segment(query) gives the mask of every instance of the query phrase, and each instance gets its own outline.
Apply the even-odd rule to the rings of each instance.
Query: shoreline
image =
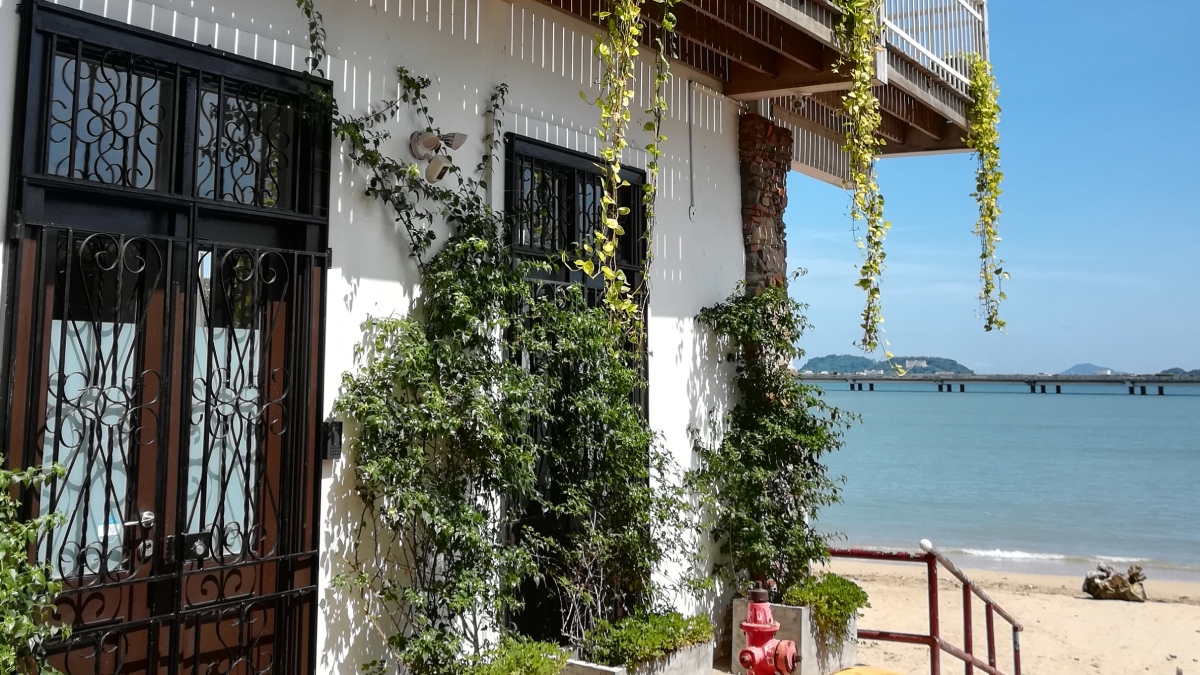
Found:
[[[1174,674],[1179,667],[1186,675],[1200,674],[1200,582],[1149,578],[1146,583],[1147,603],[1092,600],[1081,591],[1083,575],[1046,574],[980,569],[959,557],[956,561],[967,575],[1025,626],[1021,636],[1021,658],[1024,671],[1044,675],[1125,675],[1142,672]],[[826,567],[860,584],[870,596],[871,607],[864,610],[858,627],[923,634],[928,632],[928,604],[925,566],[920,564],[833,559]],[[859,662],[911,675],[929,672],[929,651],[927,647],[868,641],[859,644]],[[939,576],[939,614],[942,638],[963,647],[963,601],[960,582],[944,571]],[[996,617],[998,667],[1010,673],[1012,648],[1008,624]],[[983,606],[976,598],[973,604],[975,652],[986,657],[986,631]],[[957,672],[962,663],[943,653],[942,672]]]
[[[1154,559],[1122,556],[1061,554],[1015,550],[961,548],[948,548],[941,551],[949,558],[962,568],[980,571],[1047,576],[1060,576],[1077,577],[1081,580],[1086,573],[1095,569],[1101,563],[1110,565],[1119,572],[1124,572],[1132,565],[1140,565],[1151,580],[1192,583],[1200,584],[1200,565],[1190,565]],[[880,544],[870,544],[842,541],[832,547],[885,551],[906,551],[920,553],[919,549],[911,546]]]

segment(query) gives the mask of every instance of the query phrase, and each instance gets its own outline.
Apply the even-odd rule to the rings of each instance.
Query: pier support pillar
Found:
[[[1164,386],[1159,385],[1161,386],[1158,386],[1158,394],[1159,396],[1163,396],[1165,395],[1165,391]]]
[[[1147,392],[1147,389],[1145,385],[1141,385],[1143,386],[1140,386],[1140,394],[1144,396]]]
[[[1129,385],[1128,389],[1129,395],[1134,395],[1135,393],[1135,388],[1133,385]]]
[[[869,383],[869,391],[873,392],[875,389],[875,384],[873,383]]]
[[[1045,386],[1044,384],[1040,386],[1040,393],[1045,394],[1046,392],[1046,384]]]
[[[850,392],[851,391],[855,391],[855,383],[851,382],[849,385]]]
[[[1030,388],[1030,393],[1032,394],[1036,394],[1036,385],[1031,383],[1029,386]]]
[[[1060,384],[1056,384],[1055,387],[1055,393],[1057,394],[1061,394],[1062,392],[1062,388]]]
[[[960,383],[959,388],[960,393],[965,393],[965,384],[961,384]]]
[[[943,392],[943,384],[940,383],[936,386],[938,387],[937,390],[939,393]]]

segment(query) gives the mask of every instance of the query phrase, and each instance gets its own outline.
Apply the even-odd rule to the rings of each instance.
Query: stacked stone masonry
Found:
[[[742,191],[744,244],[746,255],[746,289],[748,294],[755,294],[770,286],[787,284],[787,255],[783,216],[787,204],[786,179],[792,158],[793,138],[791,130],[776,126],[763,116],[747,112],[739,118],[739,151]]]

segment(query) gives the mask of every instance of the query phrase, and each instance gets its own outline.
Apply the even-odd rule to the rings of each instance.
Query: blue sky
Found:
[[[884,336],[895,354],[952,357],[979,372],[1058,372],[1085,361],[1127,371],[1154,372],[1169,367],[1200,368],[1200,129],[1200,51],[1194,46],[1200,3],[1178,0],[1155,3],[1153,12],[1116,0],[998,0],[990,3],[991,54],[1001,92],[1002,167],[1005,174],[1000,254],[1012,276],[1001,315],[1008,321],[1007,334],[985,333],[977,315],[978,241],[970,233],[977,215],[971,198],[975,161],[967,154],[885,160],[878,164],[887,217],[892,223],[883,288]],[[805,267],[810,273],[792,285],[792,295],[806,304],[814,329],[800,342],[810,356],[856,352],[863,295],[854,285],[859,254],[851,235],[846,192],[792,172],[789,179],[789,204],[786,216],[790,267]]]

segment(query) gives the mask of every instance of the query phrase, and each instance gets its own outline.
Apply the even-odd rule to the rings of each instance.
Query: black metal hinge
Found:
[[[25,231],[25,222],[22,214],[18,209],[14,214],[9,233],[10,239],[14,240],[18,240],[24,237]]]

